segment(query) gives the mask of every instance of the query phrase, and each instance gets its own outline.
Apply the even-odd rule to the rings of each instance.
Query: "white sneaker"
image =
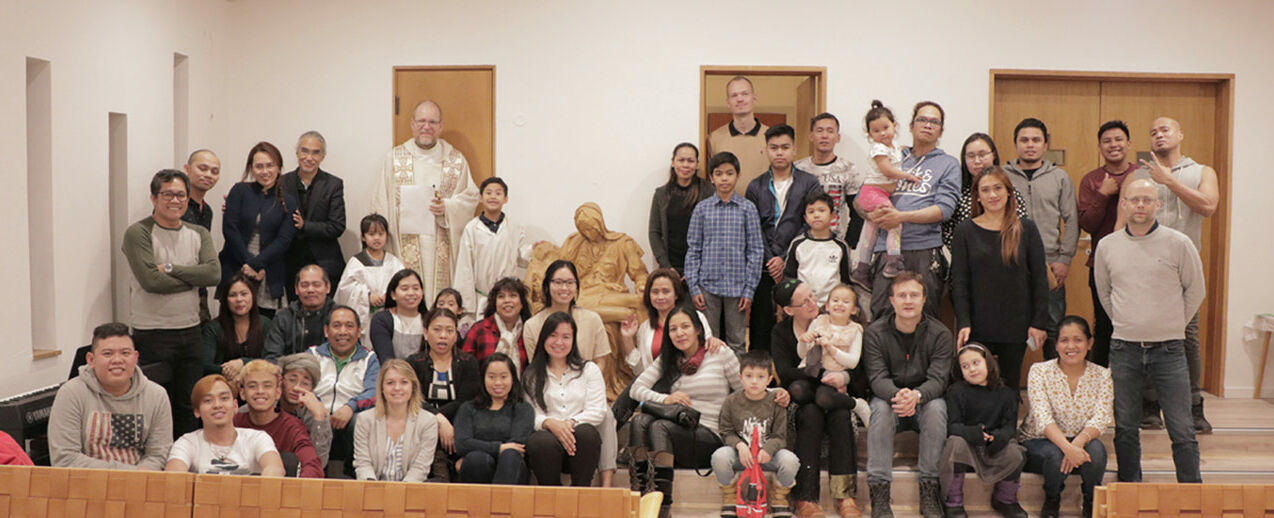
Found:
[[[871,415],[871,411],[868,402],[862,398],[855,398],[856,403],[853,410],[863,424],[864,429],[869,425]]]

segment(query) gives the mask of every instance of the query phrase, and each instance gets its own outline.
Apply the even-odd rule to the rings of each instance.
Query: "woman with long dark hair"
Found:
[[[483,384],[476,400],[466,402],[461,405],[455,420],[457,453],[463,458],[458,469],[460,483],[523,484],[527,482],[528,471],[525,459],[525,446],[534,428],[535,409],[524,400],[515,360],[502,353],[496,352],[485,358],[481,365]]]
[[[644,370],[631,387],[632,397],[638,401],[666,404],[682,404],[700,412],[699,424],[692,429],[671,420],[657,417],[648,412],[639,413],[631,421],[629,446],[632,459],[630,466],[633,487],[643,492],[652,468],[654,489],[663,492],[665,510],[671,503],[675,459],[680,458],[684,467],[709,467],[711,454],[723,444],[718,432],[718,418],[721,407],[730,392],[740,389],[739,362],[733,351],[727,348],[711,352],[706,349],[706,331],[693,306],[683,304],[670,311],[663,325],[665,331],[658,360]]]
[[[528,462],[540,485],[560,485],[562,473],[569,470],[573,486],[589,486],[597,469],[601,452],[601,427],[606,415],[605,384],[600,367],[581,358],[576,341],[577,326],[569,314],[557,311],[547,317],[539,333],[535,352],[526,370],[523,382],[527,400],[535,407],[535,431],[529,439],[526,447]]]
[[[687,249],[687,232],[693,209],[698,202],[711,196],[714,192],[714,186],[698,174],[699,150],[694,144],[683,142],[674,147],[668,178],[665,184],[657,188],[652,198],[648,227],[649,239],[656,262],[660,268],[674,268],[680,273],[684,273],[684,262]]]
[[[951,217],[944,221],[942,225],[943,245],[950,248],[956,226],[971,217],[972,207],[975,201],[972,188],[974,182],[983,172],[1000,165],[1000,159],[996,145],[990,136],[985,133],[975,132],[964,140],[960,156],[962,194]],[[1018,218],[1029,218],[1028,208],[1020,193],[1015,192]]]
[[[230,280],[220,301],[220,310],[217,318],[204,324],[202,334],[204,365],[205,374],[221,374],[232,380],[236,379],[246,360],[264,357],[264,338],[271,325],[271,319],[261,314],[256,304],[257,282],[239,271]]]
[[[1019,217],[1017,199],[1010,178],[1000,168],[993,168],[980,175],[973,185],[976,203],[973,207],[972,218],[959,224],[956,228],[951,249],[952,261],[952,298],[957,321],[957,347],[971,340],[983,344],[996,356],[1006,385],[1013,389],[1019,389],[1020,371],[1028,337],[1041,347],[1044,343],[1044,330],[1048,317],[1048,283],[1042,240],[1034,222]]]
[[[227,195],[223,220],[224,245],[219,255],[222,271],[222,287],[217,293],[224,295],[224,284],[239,272],[259,282],[260,286],[256,303],[264,315],[272,317],[277,310],[286,307],[284,286],[287,280],[285,255],[296,232],[290,213],[299,206],[295,198],[282,192],[278,179],[284,161],[277,147],[267,142],[259,142],[250,149],[241,182],[234,185]]]
[[[444,308],[434,308],[423,316],[425,339],[420,345],[421,349],[407,358],[418,377],[424,400],[424,407],[437,415],[439,446],[437,465],[433,471],[434,476],[449,479],[451,465],[456,460],[455,433],[453,424],[460,405],[477,397],[481,386],[476,358],[460,350],[457,344],[456,326],[458,319],[451,311]]]
[[[420,351],[426,325],[422,319],[423,314],[428,311],[423,292],[423,283],[418,273],[410,269],[402,269],[393,275],[384,294],[384,309],[374,314],[369,325],[371,345],[382,365],[390,359],[405,358]]]

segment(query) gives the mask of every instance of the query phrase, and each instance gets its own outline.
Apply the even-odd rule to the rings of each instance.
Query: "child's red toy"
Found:
[[[737,484],[737,490],[736,513],[739,518],[764,518],[768,510],[767,495],[767,482],[759,460],[759,450],[760,446],[759,427],[753,427],[750,451],[752,461],[751,466],[742,471]]]

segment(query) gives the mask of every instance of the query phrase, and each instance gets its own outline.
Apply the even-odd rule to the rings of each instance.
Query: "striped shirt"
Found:
[[[385,459],[381,470],[378,474],[378,480],[385,481],[401,481],[404,479],[403,458],[403,437],[401,436],[396,440],[387,440],[386,446]]]
[[[757,210],[753,202],[733,193],[729,201],[724,201],[717,195],[698,202],[692,214],[687,236],[688,249],[685,264],[685,276],[692,296],[705,291],[721,297],[752,297],[760,278],[764,247]]]
[[[741,389],[739,361],[730,348],[722,348],[714,352],[706,353],[698,370],[692,375],[682,375],[673,383],[670,392],[683,392],[690,396],[691,402],[690,406],[701,413],[700,424],[718,434],[720,409],[730,393]],[[662,375],[662,364],[655,362],[645,369],[631,385],[631,396],[638,401],[662,403],[669,394],[657,392],[652,388]]]

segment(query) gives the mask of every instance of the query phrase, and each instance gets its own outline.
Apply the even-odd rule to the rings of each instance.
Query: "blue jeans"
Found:
[[[1124,482],[1140,482],[1142,478],[1140,461],[1141,447],[1139,435],[1139,425],[1142,415],[1143,384],[1147,378],[1152,382],[1157,392],[1165,423],[1172,445],[1173,457],[1178,482],[1201,482],[1199,450],[1192,421],[1190,379],[1184,349],[1184,340],[1142,343],[1113,339],[1111,343],[1110,368],[1114,384],[1114,406],[1116,429],[1114,443],[1118,465],[1118,480]]]
[[[737,473],[742,472],[744,468],[740,461],[737,448],[729,446],[721,446],[714,451],[711,458],[711,464],[713,472],[719,485],[726,486],[735,481]],[[762,471],[775,473],[775,477],[778,484],[783,487],[790,488],[795,484],[795,478],[800,466],[800,461],[794,453],[786,449],[779,449],[769,461],[761,465]]]
[[[1065,456],[1061,449],[1046,438],[1027,440],[1023,442],[1026,452],[1027,461],[1023,471],[1042,475],[1045,496],[1059,497],[1064,490],[1066,476],[1078,472],[1082,478],[1082,490],[1084,495],[1092,495],[1094,487],[1102,484],[1107,462],[1107,452],[1102,442],[1096,438],[1087,442],[1084,449],[1092,460],[1076,468],[1069,473],[1062,473],[1060,469]]]
[[[892,480],[894,445],[894,438],[898,431],[914,430],[919,432],[918,470],[922,479],[938,479],[938,463],[946,441],[948,419],[945,399],[937,399],[917,405],[915,415],[901,418],[894,413],[890,401],[873,397],[870,403],[872,412],[867,434],[868,450],[867,472],[869,482],[883,481],[888,482]]]

